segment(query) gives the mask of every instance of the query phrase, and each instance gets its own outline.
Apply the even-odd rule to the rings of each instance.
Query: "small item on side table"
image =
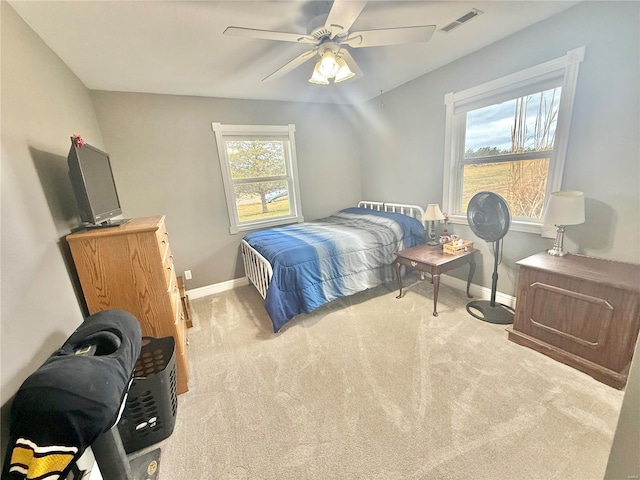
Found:
[[[455,255],[466,252],[473,249],[474,244],[473,242],[460,239],[443,245],[443,250],[445,254]]]
[[[439,244],[442,246],[447,243],[451,243],[451,237],[448,230],[447,226],[448,220],[449,222],[449,217],[447,213],[444,213],[444,227],[439,239]]]
[[[443,231],[443,236],[442,234],[441,237],[440,235],[439,242],[442,248],[442,246],[451,242],[451,237],[447,235],[445,235]]]

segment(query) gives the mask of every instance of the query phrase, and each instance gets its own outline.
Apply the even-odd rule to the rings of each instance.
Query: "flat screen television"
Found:
[[[122,213],[111,166],[110,159],[108,154],[84,142],[71,137],[71,147],[67,158],[69,171],[69,176],[77,202],[80,218],[87,228],[115,226],[124,223],[123,219],[113,220]]]

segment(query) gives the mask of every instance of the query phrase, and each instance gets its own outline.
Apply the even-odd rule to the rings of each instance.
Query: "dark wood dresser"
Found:
[[[517,295],[517,307],[513,325],[507,329],[510,340],[538,351],[588,374],[602,382],[619,389],[625,386],[629,368],[640,327],[640,265],[600,259],[578,255],[555,257],[543,252],[517,262],[520,268]]]

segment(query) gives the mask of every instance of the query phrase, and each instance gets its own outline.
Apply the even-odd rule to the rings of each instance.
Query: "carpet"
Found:
[[[441,286],[438,305],[439,317],[432,317],[432,285],[412,273],[405,279],[406,295],[396,300],[396,284],[387,284],[326,305],[309,315],[299,315],[275,335],[258,293],[251,285],[191,301],[193,328],[189,329],[190,391],[178,397],[178,412],[173,435],[156,446],[162,446],[162,479],[387,479],[548,479],[569,480],[602,479],[624,393],[600,383],[581,372],[507,340],[506,327],[477,320],[466,312],[466,294],[445,285]]]

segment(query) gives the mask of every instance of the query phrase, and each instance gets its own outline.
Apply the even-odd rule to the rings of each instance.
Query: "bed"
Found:
[[[393,280],[392,262],[397,251],[424,243],[425,230],[422,218],[424,211],[420,206],[380,202],[362,201],[355,207],[343,209],[328,217],[308,222],[254,232],[245,236],[241,242],[241,249],[246,275],[264,299],[266,309],[273,324],[274,332],[278,332],[284,324],[300,313],[309,313],[330,301],[362,291]]]

